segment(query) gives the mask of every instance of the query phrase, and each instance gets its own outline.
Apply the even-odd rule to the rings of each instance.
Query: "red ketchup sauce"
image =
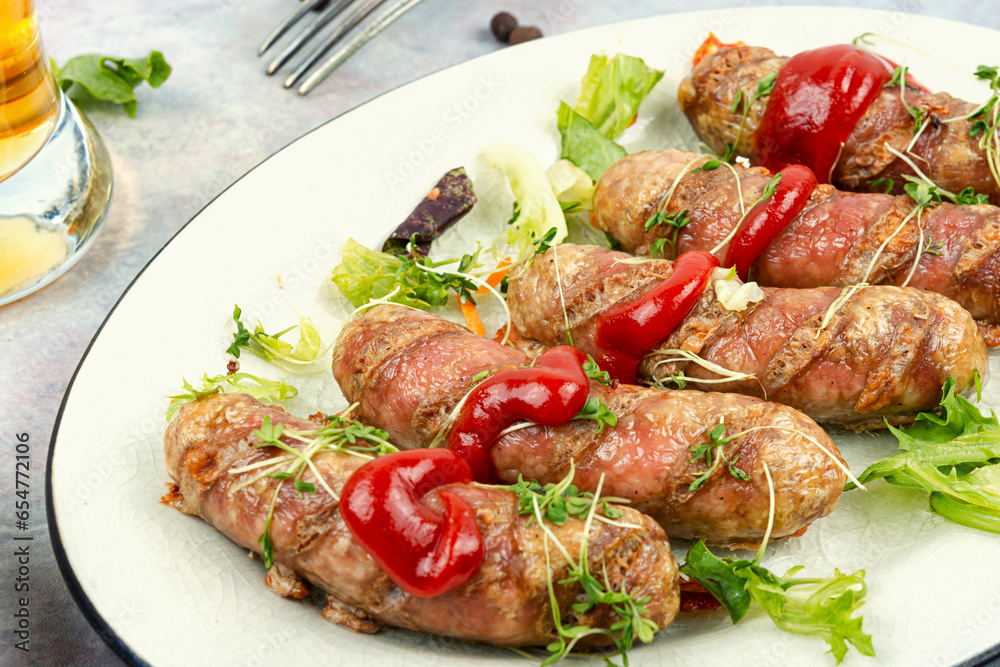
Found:
[[[790,164],[801,164],[809,167],[821,182],[827,183],[838,157],[842,143],[847,140],[858,122],[892,76],[892,64],[863,49],[849,45],[834,45],[800,53],[790,58],[779,72],[759,126],[755,134],[756,163],[775,173]]]
[[[463,457],[471,467],[473,477],[477,482],[498,483],[499,479],[489,455],[489,449],[500,433],[517,420],[524,419],[548,426],[560,425],[573,419],[585,406],[589,393],[589,381],[582,367],[586,357],[581,351],[568,346],[557,346],[543,353],[531,368],[506,370],[485,380],[471,391],[448,436],[448,448]]]
[[[636,383],[639,364],[643,356],[668,336],[687,316],[702,294],[713,270],[719,266],[719,260],[704,250],[691,250],[680,255],[674,263],[673,272],[668,278],[647,293],[632,301],[615,304],[599,317],[596,332],[596,344],[602,351],[599,366],[620,382]]]
[[[785,167],[780,173],[781,177],[771,197],[756,204],[747,214],[735,236],[731,241],[722,265],[726,267],[735,267],[738,275],[743,281],[747,280],[750,267],[767,247],[787,225],[799,215],[817,186],[817,178],[809,168],[798,164]]]
[[[346,482],[341,495],[340,510],[345,522],[357,541],[393,581],[406,592],[419,597],[437,596],[459,587],[473,577],[479,568],[484,556],[483,539],[470,504],[450,491],[443,489],[437,492],[445,507],[443,516],[430,508],[422,499],[427,492],[446,484],[472,482],[472,470],[459,455],[444,449],[422,449],[388,454],[375,459],[358,468]]]

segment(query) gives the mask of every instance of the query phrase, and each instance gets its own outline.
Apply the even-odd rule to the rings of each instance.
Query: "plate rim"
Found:
[[[44,498],[46,513],[46,522],[51,545],[60,574],[77,606],[89,624],[109,648],[128,665],[138,667],[156,667],[147,661],[112,628],[95,606],[85,591],[70,562],[61,537],[55,511],[52,481],[52,465],[63,415],[76,380],[94,345],[122,302],[145,272],[176,239],[183,232],[223,195],[280,153],[330,124],[363,109],[385,96],[418,84],[428,78],[504,53],[504,49],[498,49],[426,73],[382,92],[354,107],[343,111],[288,141],[246,171],[214,196],[175,231],[141,268],[118,297],[88,343],[67,385],[54,420],[46,458]],[[899,11],[867,7],[793,4],[777,6],[750,6],[726,8],[738,14],[771,12],[788,9],[809,13],[822,13],[834,10],[844,10],[854,13],[889,16]],[[705,14],[715,10],[692,10],[688,11],[669,12],[582,28],[548,37],[547,42],[590,31],[599,31],[669,16]],[[994,645],[959,663],[955,663],[953,667],[988,667],[1000,654],[1000,637]],[[920,13],[913,13],[918,17],[935,22],[951,23],[966,28],[970,27],[999,32],[970,22]]]

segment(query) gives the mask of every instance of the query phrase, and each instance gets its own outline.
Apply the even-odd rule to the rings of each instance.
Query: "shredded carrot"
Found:
[[[485,336],[485,330],[475,305],[470,300],[464,301],[459,297],[459,303],[468,328],[474,333],[481,336]]]
[[[590,222],[592,226],[597,227],[595,211],[589,211],[589,216]]]
[[[496,288],[509,271],[510,265],[510,259],[508,256],[498,264],[497,270],[490,275],[485,282],[492,288]],[[484,294],[490,291],[485,287],[481,286],[474,292],[477,294]]]
[[[745,43],[741,41],[734,43],[722,43],[713,32],[709,32],[708,36],[694,54],[692,65],[695,66],[699,64],[702,59],[715,53],[721,48],[732,47],[745,46]]]

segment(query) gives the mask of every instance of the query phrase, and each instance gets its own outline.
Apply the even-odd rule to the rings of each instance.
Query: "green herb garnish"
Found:
[[[120,105],[129,117],[135,118],[138,104],[134,89],[144,81],[156,89],[170,77],[171,68],[160,51],[152,51],[144,58],[128,59],[96,54],[90,54],[73,57],[61,68],[50,58],[51,69],[60,88],[76,102],[84,104],[92,100],[105,101]]]
[[[242,312],[238,304],[234,308],[233,319],[237,326],[231,345],[227,348],[227,352],[238,358],[241,350],[247,350],[261,358],[283,368],[296,370],[315,361],[321,348],[321,340],[318,332],[308,317],[302,316],[299,325],[294,325],[274,334],[267,334],[258,320],[253,331],[249,331],[240,319]],[[301,330],[298,343],[294,346],[279,338],[297,327]]]
[[[592,420],[596,422],[598,426],[597,433],[601,433],[606,425],[613,427],[617,425],[617,418],[615,414],[608,409],[607,405],[595,397],[590,396],[587,401],[584,407],[577,415],[573,417],[573,420]]]
[[[883,178],[881,179],[875,179],[867,181],[867,185],[873,188],[882,189],[884,194],[890,194],[894,186],[894,180],[890,178]]]
[[[752,602],[756,602],[780,629],[797,634],[820,637],[827,642],[837,663],[842,662],[851,643],[862,655],[875,656],[871,637],[862,630],[862,618],[852,616],[863,605],[866,590],[864,570],[846,576],[836,569],[834,576],[826,578],[798,578],[794,577],[803,567],[793,567],[782,576],[777,576],[759,564],[763,547],[753,561],[718,557],[711,553],[700,539],[689,548],[685,563],[679,568],[682,574],[699,583],[727,609],[734,624],[744,617]]]
[[[901,452],[874,463],[859,476],[861,483],[882,478],[891,484],[921,489],[928,492],[931,510],[956,523],[989,532],[1000,533],[1000,425],[994,411],[985,417],[976,405],[956,392],[955,378],[948,378],[944,385],[940,413],[920,413],[911,427],[900,429],[886,424],[898,440]],[[974,377],[978,394],[980,387],[978,373]]]
[[[334,499],[339,499],[338,495],[329,487],[312,462],[313,456],[326,452],[337,451],[369,459],[399,450],[388,442],[387,432],[335,415],[327,418],[325,424],[317,430],[286,429],[282,423],[274,423],[268,415],[263,418],[260,428],[253,431],[253,436],[260,441],[255,445],[258,449],[275,447],[284,452],[266,460],[230,470],[229,474],[255,473],[231,489],[233,493],[266,477],[279,481],[271,500],[263,531],[258,540],[265,566],[269,568],[274,564],[271,524],[281,487],[285,481],[292,480],[297,496],[302,499],[304,493],[318,493],[317,485],[302,478],[308,469],[322,488]],[[299,442],[299,447],[293,447],[285,441]]]
[[[709,480],[722,463],[726,463],[727,469],[731,476],[742,481],[749,481],[750,477],[743,471],[735,467],[739,459],[738,455],[731,460],[724,457],[724,447],[727,443],[744,433],[740,433],[725,437],[725,423],[720,423],[708,430],[709,442],[692,445],[690,449],[692,456],[689,462],[694,463],[704,457],[707,468],[690,483],[688,491],[693,492],[699,489],[705,482]]]
[[[611,382],[610,374],[606,371],[602,371],[592,356],[588,354],[587,359],[583,364],[582,368],[588,379],[596,379],[601,385],[610,386]]]
[[[536,503],[540,514],[546,520],[561,527],[570,516],[583,520],[595,499],[594,493],[581,492],[572,482],[576,470],[571,462],[571,472],[561,482],[541,485],[536,480],[525,480],[520,474],[517,483],[504,488],[517,494],[519,498],[518,509],[522,516],[533,515]],[[623,504],[628,503],[627,499],[603,497],[597,501],[602,515],[609,519],[618,519],[623,514],[620,508],[615,507],[613,503]],[[526,525],[530,525],[535,518],[528,518]]]
[[[332,280],[355,307],[360,307],[373,300],[380,299],[392,294],[388,301],[424,310],[447,304],[450,293],[474,301],[472,294],[478,286],[467,273],[478,266],[479,249],[456,259],[434,262],[422,255],[400,256],[371,250],[349,238],[343,249],[341,263],[334,269]],[[458,267],[451,269],[439,268],[456,262]]]
[[[240,372],[230,375],[221,375],[210,377],[204,373],[200,388],[196,388],[186,380],[182,380],[184,392],[166,397],[172,400],[166,411],[166,420],[170,421],[181,406],[205,396],[217,393],[245,393],[264,403],[271,403],[295,397],[298,393],[296,388],[287,384],[284,379],[280,381],[272,381],[247,373]]]
[[[776,80],[777,72],[772,72],[759,79],[753,96],[749,96],[742,90],[738,91],[731,105],[730,112],[734,114],[741,110],[741,117],[736,138],[731,142],[726,142],[726,148],[722,160],[732,162],[735,156],[736,148],[740,141],[749,112],[755,102],[770,95],[774,88]]]

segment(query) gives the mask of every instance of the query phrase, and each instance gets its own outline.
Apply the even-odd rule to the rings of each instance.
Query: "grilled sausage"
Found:
[[[740,91],[751,100],[762,77],[779,71],[788,60],[761,46],[724,47],[702,59],[682,82],[678,93],[680,105],[700,139],[721,155],[728,142],[736,142],[736,153],[754,161],[756,157],[754,136],[769,101],[766,97],[756,100],[750,109],[741,135],[739,129],[742,112],[732,112],[732,102]],[[970,137],[971,120],[942,121],[967,115],[977,106],[943,93],[929,93],[907,87],[905,97],[909,106],[927,111],[931,120],[910,150],[923,172],[940,187],[955,192],[971,186],[979,193],[987,194],[994,204],[1000,203],[998,185],[991,174],[985,153],[978,145],[980,139]],[[830,179],[831,183],[845,190],[870,191],[870,180],[893,179],[897,194],[902,193],[903,174],[915,174],[908,165],[887,149],[887,144],[902,154],[914,138],[914,120],[901,102],[898,87],[889,87],[882,90],[861,118],[844,144]]]
[[[502,479],[513,482],[521,474],[544,483],[560,481],[575,465],[575,484],[593,492],[601,475],[605,474],[604,493],[630,499],[634,508],[656,519],[671,537],[699,537],[712,544],[735,545],[760,543],[766,529],[770,504],[764,465],[769,469],[775,493],[773,538],[792,536],[834,509],[846,478],[838,464],[840,455],[826,433],[799,411],[742,395],[657,390],[622,385],[612,390],[592,382],[591,391],[617,415],[618,425],[599,432],[593,421],[574,421],[555,427],[531,426],[497,438],[491,449],[491,458]],[[422,312],[395,306],[380,306],[346,324],[334,348],[333,367],[335,377],[348,400],[357,403],[360,419],[384,428],[405,448],[428,446],[445,424],[450,413],[475,383],[473,378],[528,364],[527,355],[476,335],[459,325]],[[709,443],[709,430],[723,422],[728,436],[756,428],[725,443],[723,454],[751,479],[739,481],[722,465],[695,491],[691,483],[708,468],[705,459],[692,455],[692,447]]]
[[[298,498],[292,483],[282,484],[270,531],[276,562],[326,591],[332,597],[325,615],[356,620],[370,619],[415,630],[503,645],[543,645],[556,640],[547,585],[547,566],[542,528],[518,512],[518,495],[501,488],[469,484],[449,484],[444,487],[470,504],[483,536],[485,556],[480,568],[471,580],[451,592],[428,598],[411,596],[397,587],[353,538],[338,510],[338,500],[322,490]],[[253,432],[266,416],[287,428],[310,431],[320,427],[240,394],[214,394],[182,407],[165,432],[164,445],[168,471],[179,487],[179,510],[198,515],[242,547],[259,552],[258,536],[263,532],[270,501],[280,481],[267,477],[236,491],[232,489],[257,471],[233,474],[231,470],[264,460],[278,452],[275,448],[258,449]],[[612,589],[633,592],[638,600],[649,595],[648,617],[663,629],[676,615],[679,603],[677,566],[662,529],[651,519],[627,507],[618,521],[633,527],[621,527],[595,521],[586,539],[590,570],[607,574]],[[581,615],[569,607],[584,593],[578,584],[558,584],[567,577],[567,561],[549,544],[553,580],[564,622],[608,628],[619,618],[607,605],[599,605]],[[315,455],[312,461],[328,485],[338,494],[353,471],[365,463],[365,459],[335,451]],[[584,522],[571,517],[562,526],[546,524],[571,554],[578,553],[584,536]],[[436,488],[423,498],[434,510],[444,511]],[[298,448],[303,444],[285,438],[285,443]]]
[[[911,197],[841,192],[828,185],[819,185],[802,211],[771,243],[753,265],[752,276],[761,285],[799,288],[854,285],[866,279],[869,284],[902,284],[944,295],[960,303],[978,322],[989,346],[1000,346],[1000,208],[988,205],[959,206],[945,203],[925,209],[902,224],[915,206]],[[643,228],[677,178],[681,176],[669,201],[662,208],[667,215],[688,209],[691,221],[677,233],[676,254],[692,249],[713,250],[741,219],[740,192],[747,208],[763,193],[771,174],[764,169],[733,166],[740,184],[728,167],[689,173],[711,158],[694,153],[669,150],[631,154],[604,172],[595,191],[595,223],[620,242],[626,251],[648,256],[652,243],[661,236],[673,239],[674,228],[658,224],[646,233]],[[724,258],[727,246],[723,246],[716,255]],[[670,244],[665,247],[668,257],[672,256]]]
[[[857,290],[823,324],[828,311],[844,290],[836,288],[796,289],[764,289],[765,298],[739,312],[725,309],[710,284],[683,323],[656,348],[687,350],[712,363],[754,378],[706,386],[712,389],[762,397],[797,408],[818,421],[845,425],[857,429],[883,426],[883,416],[895,423],[909,423],[918,412],[933,409],[940,402],[942,385],[949,376],[957,379],[959,390],[972,386],[975,372],[985,373],[987,352],[971,316],[956,303],[936,294],[898,287],[870,287]],[[597,358],[602,353],[595,339],[598,319],[612,305],[637,298],[665,280],[674,271],[670,260],[651,260],[642,264],[625,263],[631,256],[597,247],[565,244],[546,252],[521,271],[513,270],[507,297],[514,325],[522,337],[549,346],[566,341],[563,303],[574,345]],[[653,352],[643,360],[642,371],[646,379],[663,382],[673,376],[718,380],[721,376],[691,361],[667,362],[673,355]]]

